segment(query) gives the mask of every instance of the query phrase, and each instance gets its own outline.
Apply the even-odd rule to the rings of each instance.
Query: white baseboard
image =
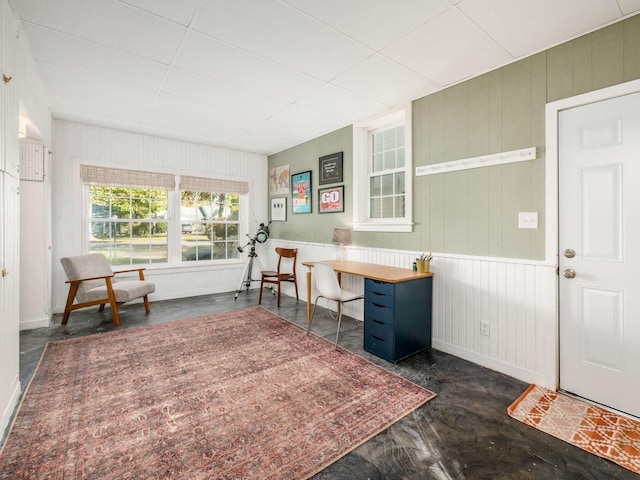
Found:
[[[435,349],[477,364],[484,367],[510,376],[528,383],[531,383],[555,390],[555,386],[546,385],[546,380],[545,376],[535,372],[496,359],[434,339],[431,346]]]
[[[21,320],[19,326],[19,331],[48,327],[50,323],[50,318],[51,317],[48,316],[37,319]]]
[[[7,428],[11,420],[11,418],[20,398],[21,390],[21,386],[19,381],[19,377],[16,375],[15,379],[12,383],[10,390],[10,394],[9,401],[4,410],[0,419],[0,445],[4,440],[4,432],[8,433]]]

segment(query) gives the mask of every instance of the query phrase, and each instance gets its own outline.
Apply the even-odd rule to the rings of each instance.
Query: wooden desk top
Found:
[[[346,261],[334,260],[321,260],[321,262],[326,263],[332,266],[336,272],[354,275],[369,278],[375,280],[393,283],[401,282],[411,280],[418,278],[434,276],[432,273],[420,273],[408,269],[347,260]],[[313,267],[315,261],[302,262],[306,267]]]

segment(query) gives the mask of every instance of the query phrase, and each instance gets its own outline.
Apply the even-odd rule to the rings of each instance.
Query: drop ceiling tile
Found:
[[[257,123],[265,120],[265,118],[249,112],[238,112],[206,104],[196,101],[161,93],[158,96],[151,109],[153,111],[166,113],[174,116],[178,118],[189,119],[194,119],[202,124],[212,124],[226,125],[235,128],[244,129],[246,124]]]
[[[623,15],[628,15],[640,11],[640,0],[619,0],[619,3],[622,10]]]
[[[141,122],[145,115],[146,109],[134,107],[126,104],[94,98],[78,94],[50,89],[46,89],[53,117],[83,122],[95,125],[111,126],[120,125],[119,128],[135,126]]]
[[[58,91],[81,95],[113,102],[117,102],[141,108],[147,108],[151,105],[156,93],[152,90],[100,77],[83,72],[40,62],[36,62],[43,80],[47,87]]]
[[[205,5],[195,25],[196,30],[292,68],[326,81],[330,81],[345,70],[359,63],[374,53],[370,49],[278,0],[235,0],[231,3],[227,0],[210,0]]]
[[[326,113],[339,118],[352,122],[368,117],[388,109],[389,106],[369,99],[336,86],[328,84],[318,90],[300,100],[297,105]]]
[[[122,0],[123,2],[177,23],[184,26],[188,26],[192,20],[201,0],[182,0],[178,1],[172,0]]]
[[[404,65],[441,86],[445,86],[484,72],[514,60],[510,56],[467,19],[455,9],[451,9],[381,52],[386,56]]]
[[[302,73],[201,34],[192,31],[187,38],[183,47],[175,63],[176,67],[272,97],[292,103],[323,85],[322,81]]]
[[[611,21],[620,16],[620,11],[615,0],[537,0],[533,2],[529,0],[464,0],[460,5],[460,10],[493,38],[515,58],[522,57],[556,44],[568,38],[574,37],[597,26]]]
[[[119,51],[57,32],[32,24],[24,24],[34,56],[37,61],[75,70],[150,89],[158,89],[167,69],[166,65]]]
[[[202,102],[226,109],[241,112],[247,112],[265,118],[272,116],[287,107],[290,103],[233,85],[174,68],[169,74],[163,86],[162,91],[172,95]]]
[[[184,27],[115,0],[65,0],[61,1],[41,0],[18,0],[18,9],[24,22],[39,25],[93,42],[164,63],[169,64],[173,58],[186,32]]]
[[[391,2],[387,0],[351,0],[347,2],[343,0],[285,0],[285,2],[301,10],[377,51],[389,45],[450,8],[451,4],[445,0],[404,0],[400,2]]]
[[[437,90],[438,86],[403,66],[380,55],[375,55],[337,78],[331,83],[390,106],[399,105],[426,95]]]

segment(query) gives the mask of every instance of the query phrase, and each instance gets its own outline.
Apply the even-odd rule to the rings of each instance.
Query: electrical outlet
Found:
[[[480,334],[484,336],[489,336],[489,323],[484,321],[483,320],[480,324]]]

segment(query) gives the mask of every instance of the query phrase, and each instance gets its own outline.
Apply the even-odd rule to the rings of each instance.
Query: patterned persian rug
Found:
[[[310,477],[432,398],[434,394],[369,362],[314,335],[305,336],[305,330],[259,307],[78,338],[48,344],[27,390],[0,455],[0,479],[301,479]]]
[[[508,409],[508,414],[518,420],[589,452],[612,461],[636,473],[640,473],[640,422],[630,418],[590,404],[586,402],[531,384],[525,391]]]

